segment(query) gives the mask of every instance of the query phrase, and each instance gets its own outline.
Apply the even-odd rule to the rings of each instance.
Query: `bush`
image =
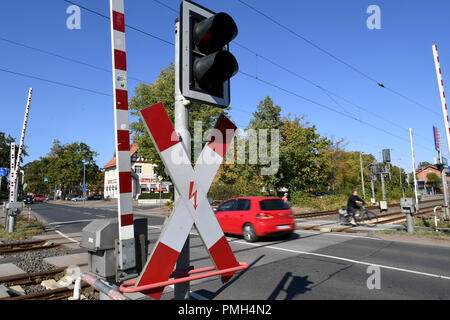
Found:
[[[159,192],[157,193],[144,193],[140,195],[138,199],[140,200],[151,199],[160,199],[160,195]],[[161,193],[161,199],[173,199],[173,194],[171,193]]]
[[[291,206],[295,206],[325,211],[326,210],[335,210],[339,209],[343,206],[347,206],[348,195],[341,194],[335,195],[328,195],[321,198],[299,191],[295,191],[290,196],[290,200]]]

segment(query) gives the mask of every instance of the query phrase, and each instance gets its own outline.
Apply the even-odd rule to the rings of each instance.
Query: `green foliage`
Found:
[[[129,107],[133,116],[139,116],[139,111],[162,101],[170,119],[174,124],[174,84],[175,80],[174,65],[172,64],[160,72],[160,74],[153,84],[142,83],[136,87],[134,94],[129,103]],[[155,169],[158,175],[164,176],[165,180],[170,180],[164,169],[163,164],[143,123],[139,117],[139,120],[131,123],[132,137],[138,146],[140,155],[157,165]],[[202,128],[204,134],[206,130],[213,128],[220,114],[224,112],[222,108],[192,103],[189,106],[189,132],[194,132],[194,123],[200,121]],[[194,148],[193,142],[191,147]]]
[[[302,122],[303,118],[295,117],[292,121],[288,118],[283,118],[283,125],[281,129],[280,159],[279,180],[277,187],[287,187],[291,193],[294,191],[318,191],[326,187],[328,178],[327,169],[329,162],[326,156],[326,151],[330,145],[330,141],[316,133],[316,127]]]
[[[427,185],[428,187],[439,188],[442,180],[441,179],[436,173],[432,172],[431,172],[427,174]]]
[[[7,137],[5,132],[0,132],[0,168],[5,168],[8,170],[8,174],[6,177],[2,177],[2,180],[0,192],[0,199],[8,198],[7,185],[7,180],[9,175],[10,167],[10,157],[11,143],[16,140],[8,134]],[[23,157],[29,155],[26,151],[27,148],[24,144],[22,151],[22,156],[21,163],[22,161]],[[19,146],[16,142],[15,155],[15,161],[17,161]]]
[[[85,176],[87,189],[96,192],[103,189],[103,174],[100,169],[96,164],[94,159],[98,154],[90,149],[88,145],[82,142],[75,142],[62,145],[59,140],[55,140],[53,145],[48,155],[25,165],[24,167],[26,187],[25,192],[40,193],[41,191],[47,194],[57,185],[63,192],[63,197],[67,194],[80,192],[83,181],[84,170],[83,161],[85,164]],[[48,181],[44,182],[45,177]]]
[[[328,195],[321,198],[301,191],[296,191],[290,194],[290,200],[291,206],[295,206],[299,207],[312,209],[322,211],[331,210],[335,210],[339,209],[343,206],[346,206],[349,195],[342,194],[334,195]]]
[[[138,199],[140,200],[151,199],[160,199],[160,195],[159,192],[157,193],[144,193],[140,194]],[[161,199],[173,199],[173,194],[171,193],[161,193]]]

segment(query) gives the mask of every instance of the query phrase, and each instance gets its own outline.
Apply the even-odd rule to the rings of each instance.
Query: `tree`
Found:
[[[84,168],[83,163],[85,163],[86,173],[86,184],[92,188],[98,189],[100,169],[95,162],[94,157],[98,156],[97,152],[91,150],[89,146],[82,142],[77,142],[61,144],[59,140],[54,140],[53,145],[47,156],[26,165],[25,178],[27,185],[26,192],[41,192],[50,193],[55,186],[60,187],[63,196],[73,193],[80,193],[83,180]],[[49,180],[44,182],[44,177]]]
[[[7,168],[8,172],[7,176],[1,178],[3,179],[1,184],[0,197],[1,199],[7,195],[7,190],[8,186],[6,182],[8,175],[9,177],[10,163],[10,157],[11,143],[16,140],[8,134],[7,137],[5,132],[0,132],[0,168]],[[29,155],[26,151],[27,148],[24,144],[22,151],[22,157],[21,162],[23,162],[23,157]],[[15,154],[15,161],[17,161],[18,150],[18,146],[16,143]]]
[[[440,188],[441,180],[441,179],[436,173],[432,172],[431,172],[427,174],[427,186],[436,189]]]
[[[174,122],[174,90],[175,76],[174,65],[170,63],[170,66],[160,72],[160,74],[153,84],[148,84],[142,83],[136,87],[134,94],[130,101],[129,106],[132,115],[137,116],[139,111],[157,103],[162,102],[173,124]],[[156,170],[158,175],[168,178],[161,160],[145,127],[140,118],[139,120],[131,123],[132,136],[132,140],[137,143],[140,155],[157,165]],[[209,129],[213,128],[220,114],[227,110],[216,107],[191,103],[189,106],[189,132],[192,133],[194,128],[194,123],[200,121],[202,130],[204,132]],[[193,142],[191,147],[194,148]]]
[[[418,166],[419,168],[421,167],[425,167],[431,165],[432,165],[432,164],[426,161],[421,161],[423,162],[420,162]]]
[[[286,186],[290,191],[315,191],[326,187],[328,183],[327,167],[329,166],[329,160],[325,155],[331,143],[326,137],[322,137],[316,132],[316,126],[309,126],[309,123],[302,123],[304,116],[300,118],[296,117],[292,120],[288,118],[283,118],[283,125],[281,129],[280,162],[279,178],[280,176],[279,186]]]

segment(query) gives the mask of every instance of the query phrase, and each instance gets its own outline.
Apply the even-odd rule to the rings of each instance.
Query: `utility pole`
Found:
[[[384,169],[382,173],[381,171],[380,177],[381,181],[382,193],[382,200],[385,201],[386,201],[385,183],[384,176]]]
[[[83,203],[85,206],[86,190],[85,174],[85,161],[83,161]]]
[[[175,98],[174,127],[184,147],[189,159],[191,158],[191,138],[189,132],[189,110],[187,107],[188,102],[184,99],[180,89],[180,76],[179,71],[180,57],[179,53],[180,39],[180,31],[179,20],[177,19],[175,23]],[[187,270],[190,265],[190,237],[188,236],[178,258],[176,266],[176,270]],[[185,283],[175,284],[174,291],[174,300],[180,300],[189,299],[190,283],[185,281]],[[175,203],[180,198],[180,194],[174,189]]]
[[[360,166],[361,176],[361,180],[363,195],[363,196],[364,201],[366,196],[365,193],[364,180],[363,167],[362,158],[362,154],[360,151]]]
[[[415,159],[414,152],[413,137],[412,128],[410,128],[410,139],[411,147],[412,165],[413,170],[414,186],[414,190],[416,202],[416,212],[419,212],[419,203],[418,198],[417,181],[416,174]]]

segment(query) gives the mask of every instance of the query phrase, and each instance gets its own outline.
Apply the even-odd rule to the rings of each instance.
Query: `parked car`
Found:
[[[88,200],[102,200],[103,196],[102,198],[102,195],[96,194],[93,195],[88,197]]]
[[[87,197],[83,196],[79,195],[81,196],[77,196],[70,199],[72,201],[76,201],[74,202],[80,201],[87,200]]]
[[[34,203],[34,199],[32,195],[25,195],[23,200],[25,204],[32,204]]]
[[[39,194],[35,194],[34,197],[34,201],[37,202],[43,202],[45,199],[45,194],[41,193]]]
[[[292,234],[295,229],[295,223],[294,216],[289,204],[277,197],[240,197],[226,200],[216,208],[214,210],[217,218],[224,232],[231,234],[242,235],[247,242],[254,242],[264,236],[288,236]]]

